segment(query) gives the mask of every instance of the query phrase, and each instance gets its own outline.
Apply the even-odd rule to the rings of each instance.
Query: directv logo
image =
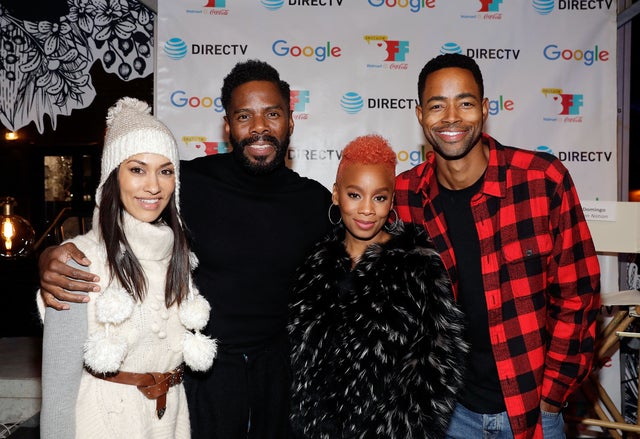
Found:
[[[342,108],[346,113],[351,114],[355,114],[359,112],[363,108],[364,102],[362,98],[358,93],[354,92],[346,92],[340,100],[340,104]]]
[[[440,50],[440,54],[452,54],[456,53],[459,54],[463,53],[461,48],[457,43],[453,42],[447,42],[442,46]]]
[[[187,45],[181,38],[174,37],[167,41],[164,46],[164,51],[166,55],[170,58],[174,60],[179,60],[185,57],[188,50]]]
[[[532,0],[532,5],[535,10],[541,15],[547,15],[553,11],[554,7],[554,0]]]
[[[261,0],[261,4],[268,10],[276,10],[280,9],[283,5],[284,4],[284,0]]]

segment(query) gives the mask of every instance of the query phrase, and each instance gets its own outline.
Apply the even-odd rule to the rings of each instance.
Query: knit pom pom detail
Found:
[[[94,373],[110,373],[118,371],[127,352],[127,344],[124,338],[114,335],[109,335],[104,331],[100,331],[91,334],[85,343],[84,348],[84,362]]]
[[[203,329],[207,323],[210,316],[211,307],[208,301],[203,297],[199,295],[193,295],[193,297],[185,301],[180,305],[179,316],[181,322],[188,330],[197,330],[199,331]]]
[[[186,332],[183,341],[183,357],[186,364],[194,371],[207,371],[212,365],[217,352],[217,341],[198,332],[194,333]]]
[[[115,117],[119,115],[122,111],[129,111],[135,113],[151,114],[151,107],[147,103],[134,98],[128,97],[124,97],[117,101],[116,104],[109,108],[106,119],[106,125],[110,127]]]
[[[190,252],[189,254],[189,258],[192,271],[193,270],[194,270],[198,267],[199,263],[199,259],[198,258],[194,252]]]
[[[135,303],[131,295],[125,289],[121,288],[107,288],[96,300],[96,317],[99,322],[106,324],[108,323],[116,325],[121,323],[131,316]]]

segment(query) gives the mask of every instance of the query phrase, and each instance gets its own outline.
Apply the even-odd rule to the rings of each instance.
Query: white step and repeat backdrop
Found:
[[[291,85],[295,128],[288,156],[291,168],[331,188],[342,148],[355,136],[375,132],[387,138],[399,155],[398,173],[423,161],[427,147],[415,116],[418,74],[427,61],[440,53],[457,52],[472,56],[482,68],[490,111],[487,132],[504,144],[550,152],[562,160],[572,174],[582,200],[617,200],[616,114],[616,4],[614,0],[159,0],[157,23],[156,114],[170,126],[179,141],[182,159],[227,152],[229,147],[223,131],[223,110],[220,103],[220,88],[224,77],[239,60],[260,59],[271,63]],[[601,256],[603,288],[617,290],[617,262],[614,256]],[[615,360],[601,381],[615,401],[619,401],[620,366]]]
[[[291,85],[295,127],[288,158],[291,167],[301,174],[316,179],[330,189],[343,146],[355,136],[375,132],[387,138],[398,153],[398,173],[422,162],[427,147],[415,116],[418,74],[427,60],[440,53],[459,52],[473,57],[483,70],[486,97],[491,101],[487,131],[504,144],[547,151],[559,157],[572,173],[582,199],[616,200],[616,2],[612,0],[162,0],[158,4],[156,90],[156,114],[169,125],[178,139],[183,159],[229,151],[223,128],[223,112],[219,97],[223,78],[238,60],[260,59],[271,63]]]

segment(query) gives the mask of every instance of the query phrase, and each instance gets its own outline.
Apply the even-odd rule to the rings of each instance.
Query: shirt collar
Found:
[[[492,137],[485,133],[482,133],[482,142],[489,147],[489,159],[487,169],[485,172],[484,183],[480,192],[492,196],[503,198],[506,192],[506,170],[507,168],[503,151],[504,147]],[[437,194],[437,180],[435,174],[436,161],[435,160],[435,153],[432,151],[427,154],[424,162],[418,166],[415,178],[419,179],[419,183],[415,185],[417,193],[422,193],[427,201],[431,199],[430,194]]]

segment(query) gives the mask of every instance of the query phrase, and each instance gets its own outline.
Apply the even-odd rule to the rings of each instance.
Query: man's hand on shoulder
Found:
[[[73,243],[67,243],[59,246],[55,246],[45,249],[39,258],[40,292],[46,305],[58,310],[69,309],[69,305],[59,301],[76,302],[89,302],[89,296],[69,292],[72,291],[97,292],[101,288],[95,283],[100,280],[98,276],[87,271],[75,268],[66,263],[72,260],[83,266],[89,266],[91,262],[86,257]]]

